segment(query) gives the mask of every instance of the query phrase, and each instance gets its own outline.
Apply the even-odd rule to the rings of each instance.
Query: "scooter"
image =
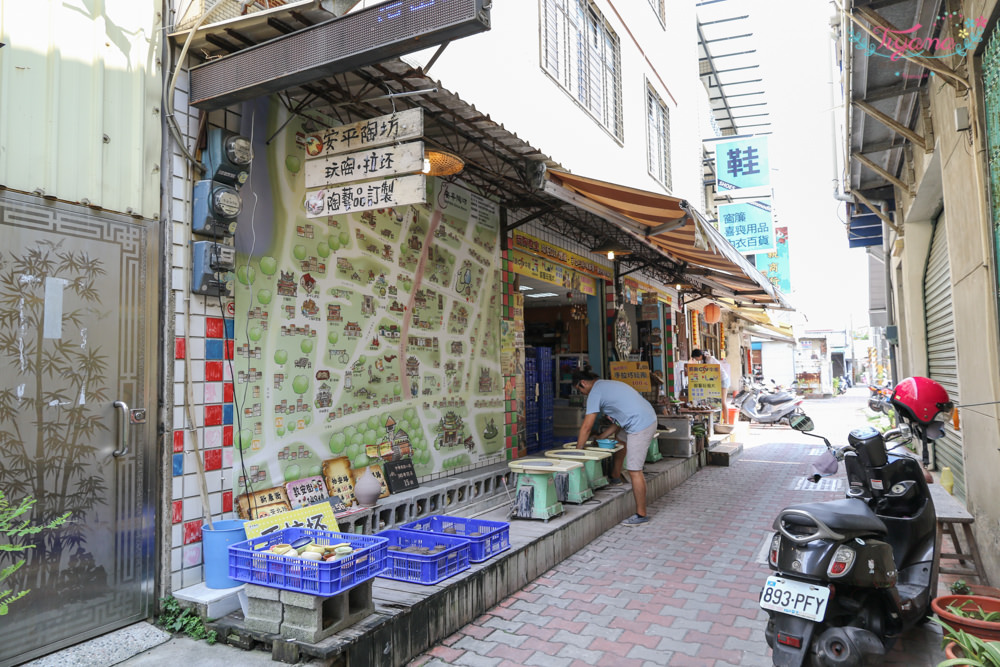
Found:
[[[804,415],[801,405],[802,399],[792,397],[776,403],[769,402],[759,387],[753,386],[744,389],[733,398],[733,407],[739,408],[742,419],[763,424],[787,423],[791,415]]]
[[[911,434],[919,436],[924,447],[941,432],[940,423],[952,408],[943,389],[944,400],[933,403],[931,411],[908,411],[894,399],[894,406],[905,423],[883,435],[870,426],[853,430],[848,437],[848,446],[837,450],[823,437],[808,432],[814,428],[810,418],[796,415],[791,421],[792,428],[823,440],[829,454],[845,464],[849,486],[846,499],[796,505],[783,509],[775,520],[767,563],[773,572],[761,591],[760,604],[769,615],[765,636],[773,651],[774,666],[855,666],[877,664],[904,630],[928,619],[931,600],[937,588],[936,514],[920,463],[911,456],[890,454],[892,450],[908,442]],[[885,442],[901,441],[888,450]]]

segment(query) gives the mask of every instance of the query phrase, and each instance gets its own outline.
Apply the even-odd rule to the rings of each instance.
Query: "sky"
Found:
[[[792,302],[804,317],[792,316],[792,324],[802,323],[808,329],[867,327],[868,281],[867,257],[863,248],[849,248],[844,223],[844,204],[834,199],[835,151],[842,151],[842,139],[834,139],[834,113],[843,118],[843,108],[835,105],[831,89],[834,79],[830,18],[835,12],[834,4],[821,0],[725,0],[719,3],[732,13],[750,13],[774,133],[769,140],[775,211],[779,225],[789,226]]]

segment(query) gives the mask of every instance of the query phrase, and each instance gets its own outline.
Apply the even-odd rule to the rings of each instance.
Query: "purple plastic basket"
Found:
[[[440,515],[433,515],[398,526],[402,531],[429,532],[450,537],[462,538],[470,541],[470,562],[482,562],[510,547],[509,534],[509,523]]]
[[[470,540],[431,533],[390,529],[379,532],[376,536],[388,538],[388,567],[378,575],[380,577],[428,585],[437,583],[469,568]],[[428,549],[445,547],[441,550],[430,554],[421,554],[402,551],[413,547]]]
[[[387,555],[388,539],[381,537],[298,528],[286,529],[238,543],[229,546],[229,576],[234,580],[325,597],[335,595],[376,576],[387,567]],[[291,542],[306,536],[322,547],[348,542],[354,550],[350,555],[330,561],[312,561],[292,556],[275,554],[268,551],[271,546]]]

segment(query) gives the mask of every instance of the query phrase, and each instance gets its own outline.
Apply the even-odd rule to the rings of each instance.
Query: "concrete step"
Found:
[[[709,465],[726,467],[730,466],[732,461],[742,453],[743,447],[742,443],[726,442],[710,447],[707,452]]]

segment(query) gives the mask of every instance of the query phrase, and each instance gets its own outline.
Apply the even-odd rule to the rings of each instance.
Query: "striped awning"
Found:
[[[545,175],[544,191],[550,195],[596,214],[617,225],[683,267],[683,271],[695,284],[704,284],[741,302],[792,308],[781,293],[748,261],[695,209],[684,200],[667,195],[638,189],[550,169]]]

